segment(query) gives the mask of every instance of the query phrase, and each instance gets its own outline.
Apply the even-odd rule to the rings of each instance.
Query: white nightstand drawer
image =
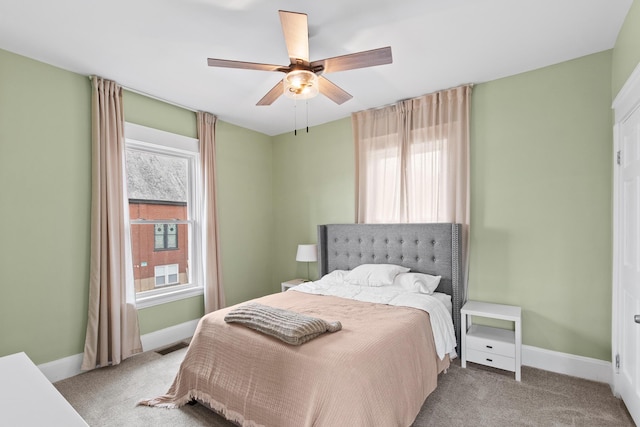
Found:
[[[514,372],[516,365],[514,357],[507,357],[500,355],[485,352],[472,349],[467,349],[466,361],[473,362],[480,364],[497,368]]]
[[[468,329],[466,340],[467,348],[508,357],[514,358],[516,349],[513,331],[502,329],[477,325],[473,325]]]

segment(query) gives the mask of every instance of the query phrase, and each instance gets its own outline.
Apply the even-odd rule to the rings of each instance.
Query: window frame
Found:
[[[185,158],[189,165],[188,169],[187,214],[188,220],[161,221],[155,220],[131,220],[126,212],[126,225],[129,238],[129,246],[131,242],[131,224],[155,224],[160,222],[189,224],[188,231],[188,261],[189,283],[178,285],[162,286],[152,290],[136,293],[134,289],[133,278],[133,262],[131,250],[129,249],[127,266],[131,269],[127,285],[133,289],[137,308],[144,308],[175,301],[204,294],[203,279],[202,252],[202,223],[201,212],[202,200],[199,140],[181,135],[130,123],[125,123],[125,150],[132,149],[155,154]],[[124,186],[125,196],[127,193],[127,182],[125,173]],[[126,196],[126,209],[128,209],[128,197]]]

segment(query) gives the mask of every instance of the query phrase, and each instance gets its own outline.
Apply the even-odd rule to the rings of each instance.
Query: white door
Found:
[[[619,359],[619,368],[615,380],[615,388],[624,401],[636,424],[640,426],[640,108],[636,108],[634,112],[618,125],[618,137],[620,152],[620,162],[618,174],[618,222],[617,237],[618,253],[617,262],[619,282],[613,309],[618,311],[616,315]]]

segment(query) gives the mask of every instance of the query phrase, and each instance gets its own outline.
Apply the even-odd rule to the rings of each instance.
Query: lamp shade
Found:
[[[317,244],[299,244],[297,250],[296,261],[303,262],[317,262]]]

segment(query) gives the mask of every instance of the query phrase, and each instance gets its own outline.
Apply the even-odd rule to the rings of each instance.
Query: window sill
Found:
[[[154,295],[144,296],[136,298],[136,305],[137,309],[142,309],[154,306],[176,301],[204,294],[204,289],[201,287],[187,287],[189,288],[178,289],[174,291],[169,291]]]

